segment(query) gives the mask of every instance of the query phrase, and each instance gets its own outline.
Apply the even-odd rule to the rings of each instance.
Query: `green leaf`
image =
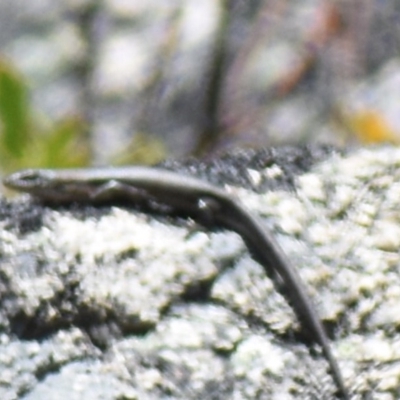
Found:
[[[24,80],[13,66],[4,59],[0,59],[0,123],[2,136],[1,137],[2,147],[14,157],[20,157],[27,142],[29,134],[28,130],[29,118],[29,111],[27,86]]]

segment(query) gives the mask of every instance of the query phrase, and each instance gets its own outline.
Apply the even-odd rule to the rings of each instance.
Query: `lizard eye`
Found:
[[[10,175],[4,179],[4,184],[9,187],[14,189],[25,188],[39,187],[44,185],[51,180],[51,171],[47,170],[38,170],[25,170],[14,173]]]
[[[19,176],[18,177],[19,180],[27,183],[38,183],[39,180],[40,182],[40,174],[36,171],[32,171],[21,172]]]

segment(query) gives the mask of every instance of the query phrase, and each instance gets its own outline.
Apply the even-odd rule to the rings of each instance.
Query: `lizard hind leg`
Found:
[[[197,204],[198,212],[198,219],[201,224],[206,227],[212,227],[215,225],[216,221],[215,213],[219,211],[221,207],[218,201],[210,197],[203,197],[198,200]]]

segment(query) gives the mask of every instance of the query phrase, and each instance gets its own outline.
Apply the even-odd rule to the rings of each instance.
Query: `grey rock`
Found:
[[[204,399],[332,399],[335,389],[326,361],[312,342],[284,296],[251,256],[239,235],[229,231],[204,229],[186,218],[152,214],[121,206],[51,208],[22,197],[12,201],[1,200],[0,209],[0,394],[2,399]],[[399,397],[400,369],[399,256],[398,200],[400,168],[400,150],[392,147],[355,150],[340,154],[330,150],[290,148],[257,152],[247,151],[207,164],[197,163],[197,174],[222,185],[262,218],[274,233],[305,281],[331,339],[332,347],[354,399],[369,398],[395,399]],[[181,163],[179,169],[196,171],[190,163]],[[247,158],[248,163],[236,162]]]

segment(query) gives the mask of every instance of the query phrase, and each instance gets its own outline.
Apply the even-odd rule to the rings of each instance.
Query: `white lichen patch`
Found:
[[[242,331],[248,329],[246,324],[240,321],[238,316],[224,308],[212,305],[209,305],[204,308],[197,305],[192,305],[188,307],[174,307],[172,316],[160,322],[155,332],[148,339],[153,342],[159,340],[163,336],[167,338],[168,348],[173,349],[173,348],[200,349],[206,347],[216,348],[220,351],[232,351],[243,336]]]
[[[335,350],[335,354],[346,361],[342,363],[342,371],[346,381],[350,383],[360,391],[372,392],[376,394],[381,391],[388,392],[381,398],[398,398],[390,395],[389,392],[397,393],[400,383],[400,365],[399,361],[400,353],[400,339],[398,335],[389,338],[381,331],[378,330],[371,333],[365,333],[361,335],[354,334],[350,335],[336,343]]]
[[[374,372],[370,374],[376,384],[376,389],[377,391],[398,393],[398,389],[400,385],[400,373],[399,362],[385,365],[377,371],[372,371]],[[397,398],[389,395],[383,395],[379,398],[386,399],[392,399]]]
[[[1,243],[4,255],[7,250],[11,259],[15,253],[25,254],[26,261],[19,256],[17,275],[13,271],[14,266],[10,264],[10,276],[15,282],[15,291],[27,305],[27,314],[33,315],[42,307],[44,302],[53,303],[59,294],[65,290],[64,281],[70,275],[78,285],[77,292],[80,304],[88,309],[93,309],[105,314],[112,311],[125,321],[142,321],[148,323],[156,323],[163,308],[190,285],[198,281],[209,279],[217,274],[220,266],[218,262],[234,257],[243,250],[244,244],[238,235],[232,232],[223,232],[207,233],[199,226],[188,227],[153,219],[149,215],[113,208],[109,213],[96,218],[90,217],[83,220],[74,218],[70,213],[47,209],[44,215],[44,224],[40,230],[27,235],[26,240],[22,240],[12,233],[2,231],[5,240]],[[46,311],[48,320],[57,316],[58,311],[47,305]],[[37,263],[44,263],[43,274],[37,272]]]
[[[112,260],[124,253],[129,252],[137,252],[137,258],[148,259],[160,259],[172,254],[176,257],[200,257],[205,253],[210,255],[215,244],[208,234],[195,227],[191,234],[187,228],[160,222],[153,220],[147,215],[139,213],[133,213],[114,207],[109,214],[97,219],[78,220],[65,213],[54,211],[49,212],[40,236],[59,250],[71,256],[79,256],[82,262],[95,264],[97,260]],[[219,246],[224,243],[223,249],[226,257],[230,257],[243,247],[240,239],[235,233],[229,234],[231,246],[227,246],[227,235],[215,234],[210,236],[220,242]]]
[[[51,233],[51,245],[70,257],[78,256],[80,261],[75,267],[76,274],[81,275],[79,287],[82,294],[81,302],[87,306],[108,310],[117,309],[127,320],[138,318],[143,321],[155,323],[159,317],[160,310],[174,297],[183,291],[185,286],[218,273],[218,265],[212,260],[219,256],[215,241],[221,243],[227,240],[222,233],[207,235],[201,231],[188,232],[187,228],[152,220],[148,216],[115,208],[112,212],[97,219],[81,221],[52,211],[47,221],[48,228]],[[232,246],[225,246],[222,256],[229,258],[244,246],[233,233]],[[122,254],[129,254],[121,260]]]
[[[368,322],[368,326],[372,329],[381,328],[381,329],[390,328],[391,330],[395,329],[398,330],[400,326],[399,321],[398,312],[399,314],[400,294],[398,293],[391,293],[386,296],[386,301],[382,302],[379,306],[379,308],[375,308]]]
[[[283,171],[281,167],[278,165],[275,164],[271,166],[262,170],[262,175],[263,175],[269,178],[275,178],[279,177],[283,175]]]
[[[273,346],[269,340],[263,336],[255,336],[250,337],[239,345],[235,354],[232,358],[233,371],[237,378],[247,377],[251,381],[258,382],[262,380],[264,375],[271,374],[278,378],[281,377],[285,366],[285,362],[291,357],[290,353],[283,351],[278,346]]]
[[[400,247],[400,226],[398,221],[383,220],[375,221],[373,230],[370,237],[369,241],[372,247],[386,251],[393,252],[397,252]]]
[[[247,172],[250,179],[253,185],[258,186],[260,183],[262,178],[262,174],[258,171],[253,169],[248,169]]]
[[[298,184],[302,194],[307,198],[313,201],[319,201],[323,202],[326,201],[327,194],[324,188],[322,177],[317,174],[309,173],[303,175],[298,178]]]
[[[68,215],[60,213],[55,211],[49,215],[47,225],[50,226],[55,239],[54,244],[69,254],[79,255],[84,262],[94,263],[97,258],[112,257],[128,251],[139,251],[144,248],[152,248],[154,253],[164,253],[167,249],[174,248],[180,249],[187,231],[174,227],[153,226],[149,222],[148,217],[142,214],[134,214],[114,207],[110,214],[97,219],[87,219],[83,221],[72,218]]]
[[[276,289],[272,281],[267,276],[264,269],[249,257],[243,257],[235,266],[235,268],[227,270],[216,281],[212,289],[211,295],[213,299],[223,302],[236,309],[240,314],[247,315],[251,315],[263,321],[273,332],[284,333],[295,321],[294,314],[292,308],[288,305],[287,301]]]
[[[354,352],[352,358],[355,358],[359,361],[365,361],[386,362],[400,358],[400,353],[399,338],[392,338],[389,342],[381,330],[379,332],[366,336],[353,336],[347,343],[348,349]]]

